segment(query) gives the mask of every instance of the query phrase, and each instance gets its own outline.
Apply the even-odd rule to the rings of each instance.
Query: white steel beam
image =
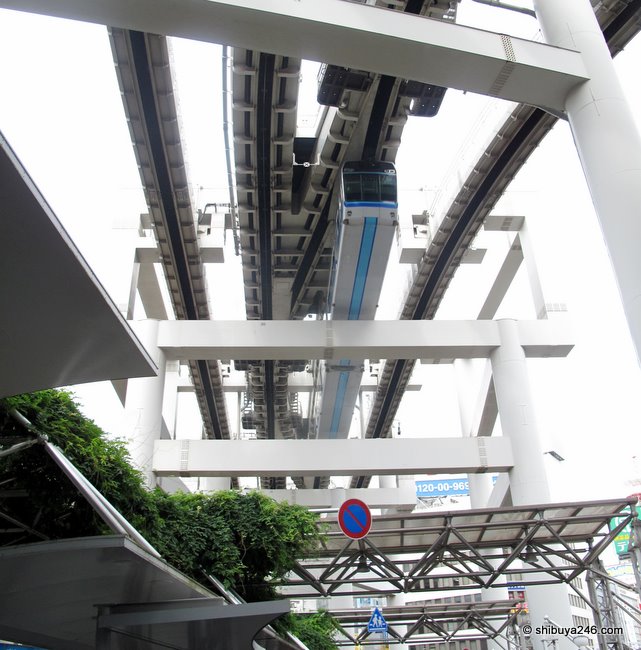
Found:
[[[325,511],[337,511],[344,501],[355,498],[365,502],[371,508],[394,508],[404,510],[412,510],[416,505],[417,501],[415,484],[413,482],[409,485],[395,488],[362,488],[348,489],[342,488],[294,490],[290,489],[274,490],[260,490],[263,494],[270,497],[279,502],[286,502],[293,505],[299,505],[309,508]]]
[[[281,360],[312,359],[418,359],[486,358],[500,343],[498,321],[431,321],[165,321],[160,323],[158,345],[169,359],[189,360],[244,359]],[[518,321],[519,342],[529,357],[565,357],[573,347],[569,325],[561,321]]]
[[[156,440],[153,458],[153,470],[157,476],[267,476],[370,475],[442,473],[506,472],[513,464],[511,447],[508,438],[486,438],[379,439],[285,440]]]
[[[587,77],[580,55],[573,51],[486,31],[341,0],[269,0],[171,0],[0,0],[1,7],[98,23],[122,28],[224,44],[375,72],[478,93],[562,111],[569,91]]]
[[[311,373],[299,372],[289,374],[288,387],[288,391],[292,393],[311,393],[314,388],[313,377]],[[223,391],[231,393],[247,392],[247,383],[243,375],[242,379],[234,378],[235,379],[223,377]],[[360,390],[362,393],[367,392],[376,392],[379,383],[378,376],[371,377],[364,373],[361,383]],[[193,384],[189,378],[181,378],[177,386],[177,392],[186,393],[193,392],[194,388]],[[422,387],[422,383],[410,382],[405,388],[405,392],[413,392],[420,391]]]
[[[520,239],[518,234],[517,234],[507,254],[490,290],[483,305],[478,314],[478,319],[492,319],[495,315],[512,283],[520,267],[523,260],[523,253]]]

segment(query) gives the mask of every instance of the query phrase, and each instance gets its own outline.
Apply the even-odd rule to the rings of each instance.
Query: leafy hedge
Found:
[[[334,650],[339,646],[334,642],[333,636],[340,628],[337,622],[328,611],[321,610],[311,614],[288,614],[286,625],[289,631],[304,642],[310,649],[317,650]]]
[[[45,434],[162,555],[166,561],[197,581],[206,585],[205,573],[212,574],[248,601],[263,600],[277,596],[269,579],[283,577],[292,567],[296,558],[318,545],[321,539],[315,515],[302,507],[276,502],[256,492],[243,495],[233,491],[204,494],[166,493],[158,489],[151,491],[145,489],[141,474],[131,467],[124,443],[108,439],[96,424],[82,415],[69,392],[49,390],[0,400],[0,436],[6,439],[25,435],[24,429],[10,416],[9,411],[14,408],[26,416],[38,431]],[[11,498],[0,502],[3,510],[52,539],[109,533],[103,523],[39,445],[28,448],[0,459],[0,482],[6,490],[27,490],[29,499]],[[38,541],[33,536],[23,541]]]

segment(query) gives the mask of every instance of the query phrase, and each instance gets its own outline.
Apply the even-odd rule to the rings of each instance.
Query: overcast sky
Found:
[[[511,186],[497,212],[524,214],[527,218],[547,302],[567,302],[578,344],[567,360],[546,360],[530,364],[543,444],[558,450],[568,460],[549,467],[557,480],[558,498],[622,496],[630,491],[622,480],[632,476],[631,458],[639,453],[641,375],[624,319],[607,256],[566,123],[559,123]],[[105,28],[0,10],[0,128],[117,304],[123,305],[128,295],[132,239],[122,227],[136,228],[139,214],[146,210],[117,84]],[[435,196],[463,159],[471,162],[503,106],[488,110],[486,98],[449,90],[439,116],[430,120],[413,118],[407,126],[398,160],[401,206],[407,215],[431,208]],[[173,46],[186,149],[197,208],[209,201],[227,201],[220,107],[220,47],[177,40]],[[458,435],[458,414],[451,368],[422,368],[423,391],[408,395],[399,417],[405,435]],[[535,20],[463,0],[460,13],[461,21],[530,38],[536,34]],[[78,389],[90,415],[111,431],[118,427],[119,406],[111,390],[103,386]],[[439,316],[472,318],[478,296],[473,284],[473,269],[462,270]],[[638,38],[617,60],[617,67],[637,117],[641,114],[638,73],[641,63],[641,42]],[[531,302],[521,297],[525,279],[521,276],[498,316],[534,318]],[[213,317],[244,317],[240,284],[233,307],[211,282]],[[392,272],[383,314],[394,314],[399,272]],[[213,278],[228,277],[227,285],[239,280],[236,259],[214,271]],[[314,81],[314,68],[303,68],[303,82]],[[479,113],[490,111],[484,123],[479,123]]]

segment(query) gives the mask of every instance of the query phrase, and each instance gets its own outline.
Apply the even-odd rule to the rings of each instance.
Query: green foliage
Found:
[[[10,416],[9,411],[14,408],[28,418],[38,432],[46,435],[120,512],[130,521],[163,556],[166,561],[194,579],[206,585],[205,573],[215,576],[249,601],[273,598],[276,594],[269,581],[284,576],[292,567],[296,558],[318,545],[321,537],[316,525],[316,516],[302,507],[276,502],[259,493],[216,492],[211,495],[178,493],[170,495],[160,490],[146,491],[141,473],[132,468],[124,443],[107,439],[96,424],[82,415],[69,393],[50,390],[0,400],[0,436],[10,439],[25,435],[24,429]],[[13,490],[27,490],[29,498],[0,500],[1,509],[52,539],[109,533],[103,523],[39,445],[34,446],[0,459],[0,484]],[[37,541],[25,535],[15,541]]]
[[[129,458],[123,443],[106,439],[97,425],[82,415],[68,392],[49,390],[0,400],[0,430],[3,436],[25,435],[24,429],[10,416],[9,411],[15,408],[33,424],[36,430],[46,435],[49,441],[58,446],[87,479],[91,481],[116,508],[136,526],[153,517],[153,504],[143,487],[142,477],[128,462]],[[37,522],[37,530],[51,539],[99,534],[105,532],[103,523],[42,448],[38,445],[23,451],[11,455],[0,460],[0,482],[6,481],[9,488],[28,491],[30,499],[4,504],[9,509],[20,508],[20,521]]]
[[[326,611],[320,610],[316,613],[303,615],[293,614],[288,615],[288,620],[286,624],[289,631],[301,640],[311,650],[334,650],[338,647],[334,639],[334,635],[340,628],[336,620]]]

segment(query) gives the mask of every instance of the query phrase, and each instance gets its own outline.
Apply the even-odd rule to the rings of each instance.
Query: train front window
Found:
[[[363,201],[374,202],[380,202],[380,195],[378,175],[374,174],[364,174],[361,176],[362,182],[362,197]]]
[[[344,174],[344,183],[345,201],[350,202],[361,201],[361,189],[360,174]]]
[[[381,180],[381,200],[387,202],[397,202],[396,176],[392,174],[384,174],[380,176]]]

